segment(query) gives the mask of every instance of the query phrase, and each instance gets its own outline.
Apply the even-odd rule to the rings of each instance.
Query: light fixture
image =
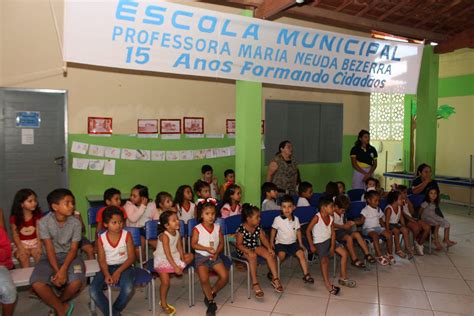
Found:
[[[304,3],[305,0],[295,0],[297,4],[301,4]]]

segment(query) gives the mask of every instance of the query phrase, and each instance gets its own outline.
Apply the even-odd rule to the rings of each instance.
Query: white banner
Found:
[[[66,0],[64,24],[64,59],[70,62],[131,69],[261,82],[297,86],[367,92],[377,92],[416,93],[423,45],[384,41],[289,25],[170,3],[165,1],[137,0]]]

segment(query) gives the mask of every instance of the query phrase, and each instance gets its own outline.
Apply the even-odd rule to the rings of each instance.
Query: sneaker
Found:
[[[215,315],[215,314],[217,310],[217,306],[215,302],[215,301],[211,300],[213,301],[209,301],[209,305],[206,312],[206,316],[210,316]]]
[[[418,242],[414,242],[415,249],[417,254],[421,256],[425,255],[424,254],[424,246],[419,244]]]

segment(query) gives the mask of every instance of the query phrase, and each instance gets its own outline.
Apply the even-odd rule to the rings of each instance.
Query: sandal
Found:
[[[305,283],[314,283],[314,280],[309,273],[307,275],[306,273],[303,277],[304,284]]]
[[[161,302],[159,302],[160,305],[164,313],[168,315],[175,315],[176,311],[176,308],[173,306],[169,304],[168,303],[166,307],[165,307],[161,305]]]
[[[389,262],[390,265],[392,265],[396,263],[395,258],[392,256],[394,255],[388,254],[385,256]]]
[[[387,266],[389,263],[389,261],[387,260],[388,259],[382,256],[378,257],[377,256],[376,260],[379,264],[383,266]]]
[[[278,284],[274,281],[280,281],[279,278],[274,278],[271,283],[274,289],[277,293],[281,293],[283,292],[283,288],[281,284],[280,282],[280,285],[276,285]]]
[[[255,290],[255,289],[254,288],[255,295],[256,298],[258,299],[262,299],[264,296],[264,292],[260,289]],[[253,289],[255,286],[260,286],[259,283],[255,283],[253,284],[252,285]]]
[[[356,267],[358,268],[362,268],[362,269],[366,268],[365,264],[361,261],[358,259],[354,260],[351,260],[351,265]]]
[[[340,287],[339,287],[332,285],[332,289],[328,292],[332,295],[338,295],[338,294],[340,291]]]
[[[354,280],[348,279],[339,279],[338,282],[340,285],[346,286],[352,288],[356,287],[356,282]]]
[[[397,253],[396,254],[401,258],[406,258],[406,255],[404,251],[400,250],[399,250],[395,252]]]
[[[372,263],[370,264],[376,263],[376,259],[369,253],[370,254],[365,255],[365,259],[370,263]]]

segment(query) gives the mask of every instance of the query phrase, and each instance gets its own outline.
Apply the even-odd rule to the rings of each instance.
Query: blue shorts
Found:
[[[377,233],[378,235],[382,234],[385,230],[385,228],[383,227],[373,227],[371,228],[364,228],[362,232],[364,236],[368,236],[369,233],[373,231]]]
[[[223,262],[219,255],[216,260],[212,260],[211,257],[212,256],[204,256],[198,253],[196,253],[195,256],[195,266],[198,267],[202,265],[207,266],[205,267],[211,268],[215,265],[218,264],[223,263]]]
[[[302,250],[298,244],[296,242],[292,244],[276,244],[275,247],[275,253],[277,254],[281,252],[283,252],[288,256],[292,256],[296,255],[296,252],[300,250]]]
[[[390,230],[394,230],[392,229],[396,228],[400,230],[402,226],[402,225],[398,223],[396,224],[391,224],[393,223],[389,224]]]

